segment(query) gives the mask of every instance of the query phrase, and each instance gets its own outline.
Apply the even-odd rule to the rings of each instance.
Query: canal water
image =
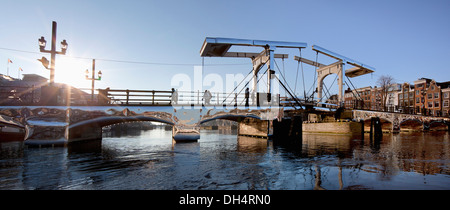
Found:
[[[182,143],[172,144],[171,131],[160,127],[149,130],[128,131],[120,133],[104,132],[103,140],[66,147],[32,148],[15,141],[0,143],[0,189],[100,189],[134,189],[167,190],[179,189],[210,190],[311,190],[316,189],[339,190],[408,190],[412,189],[439,190],[450,190],[450,138],[448,132],[439,132],[384,134],[383,139],[379,141],[371,141],[367,134],[363,141],[360,136],[313,134],[304,134],[302,144],[290,145],[279,145],[270,140],[236,136],[236,131],[224,130],[201,130],[201,139],[195,143]]]

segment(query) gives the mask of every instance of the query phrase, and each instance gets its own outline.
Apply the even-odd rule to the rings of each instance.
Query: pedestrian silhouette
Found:
[[[207,90],[206,89],[203,96],[204,102],[205,100],[205,105],[209,105],[210,103],[210,101],[212,97],[211,93]]]

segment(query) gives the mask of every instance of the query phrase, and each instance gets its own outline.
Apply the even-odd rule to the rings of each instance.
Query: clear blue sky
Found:
[[[24,74],[31,73],[49,77],[49,72],[35,59],[45,56],[50,60],[49,54],[40,54],[37,39],[43,35],[48,42],[46,49],[50,49],[51,31],[51,21],[58,22],[57,43],[65,39],[69,44],[67,56],[56,56],[56,82],[67,82],[78,87],[90,87],[90,83],[84,79],[84,71],[91,68],[91,60],[82,58],[96,58],[96,69],[103,71],[103,81],[95,83],[97,88],[117,88],[169,90],[172,76],[179,73],[193,74],[194,65],[201,65],[202,61],[199,51],[206,36],[280,41],[307,42],[309,47],[303,51],[303,56],[314,61],[316,53],[310,49],[313,44],[318,45],[376,68],[375,74],[355,78],[351,81],[358,87],[375,86],[377,78],[382,75],[391,75],[398,82],[411,82],[425,76],[439,81],[450,81],[450,68],[448,64],[450,56],[450,0],[363,0],[267,1],[263,0],[251,1],[233,0],[229,1],[201,0],[184,1],[116,0],[42,0],[6,0],[1,3],[3,10],[0,14],[0,73],[6,74],[8,57],[14,62],[9,65],[11,76],[17,77],[17,68],[22,67]],[[216,72],[220,75],[241,73],[245,75],[252,69],[250,59],[238,58],[205,58],[204,75]],[[284,62],[289,84],[293,87],[298,64],[292,58],[299,53],[295,50],[280,50],[279,53],[290,53],[290,58]],[[314,74],[314,67],[304,65],[306,89],[312,86]],[[151,63],[182,64],[188,65],[156,65],[107,61],[102,59]],[[327,64],[335,61],[321,55],[318,61]],[[300,73],[296,92],[303,93]],[[332,74],[324,81],[330,84],[335,79]],[[24,52],[11,51],[4,48],[28,51]],[[228,64],[220,66],[208,66],[208,64]],[[277,63],[282,69],[282,60]]]

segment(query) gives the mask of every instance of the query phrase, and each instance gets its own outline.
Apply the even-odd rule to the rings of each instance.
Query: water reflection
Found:
[[[317,190],[330,189],[334,190],[361,189],[450,189],[450,144],[448,132],[384,134],[382,139],[376,140],[370,139],[368,135],[363,138],[359,136],[313,134],[303,135],[302,142],[283,144],[270,140],[238,136],[234,130],[202,130],[200,142],[177,144],[171,142],[171,131],[162,127],[141,131],[116,134],[105,132],[103,140],[70,145],[69,147],[49,148],[28,148],[21,142],[8,142],[0,143],[0,189],[205,189],[209,190],[222,189],[298,189]]]

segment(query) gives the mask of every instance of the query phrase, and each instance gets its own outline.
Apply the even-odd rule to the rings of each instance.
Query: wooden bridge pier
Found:
[[[303,138],[302,140],[303,128],[302,130],[303,122],[303,117],[300,115],[295,115],[295,116],[284,118],[280,121],[274,120],[273,123],[273,140],[275,144],[301,145]]]
[[[373,117],[371,118],[370,133],[370,139],[381,140],[382,136],[382,125],[381,121],[379,117]]]

